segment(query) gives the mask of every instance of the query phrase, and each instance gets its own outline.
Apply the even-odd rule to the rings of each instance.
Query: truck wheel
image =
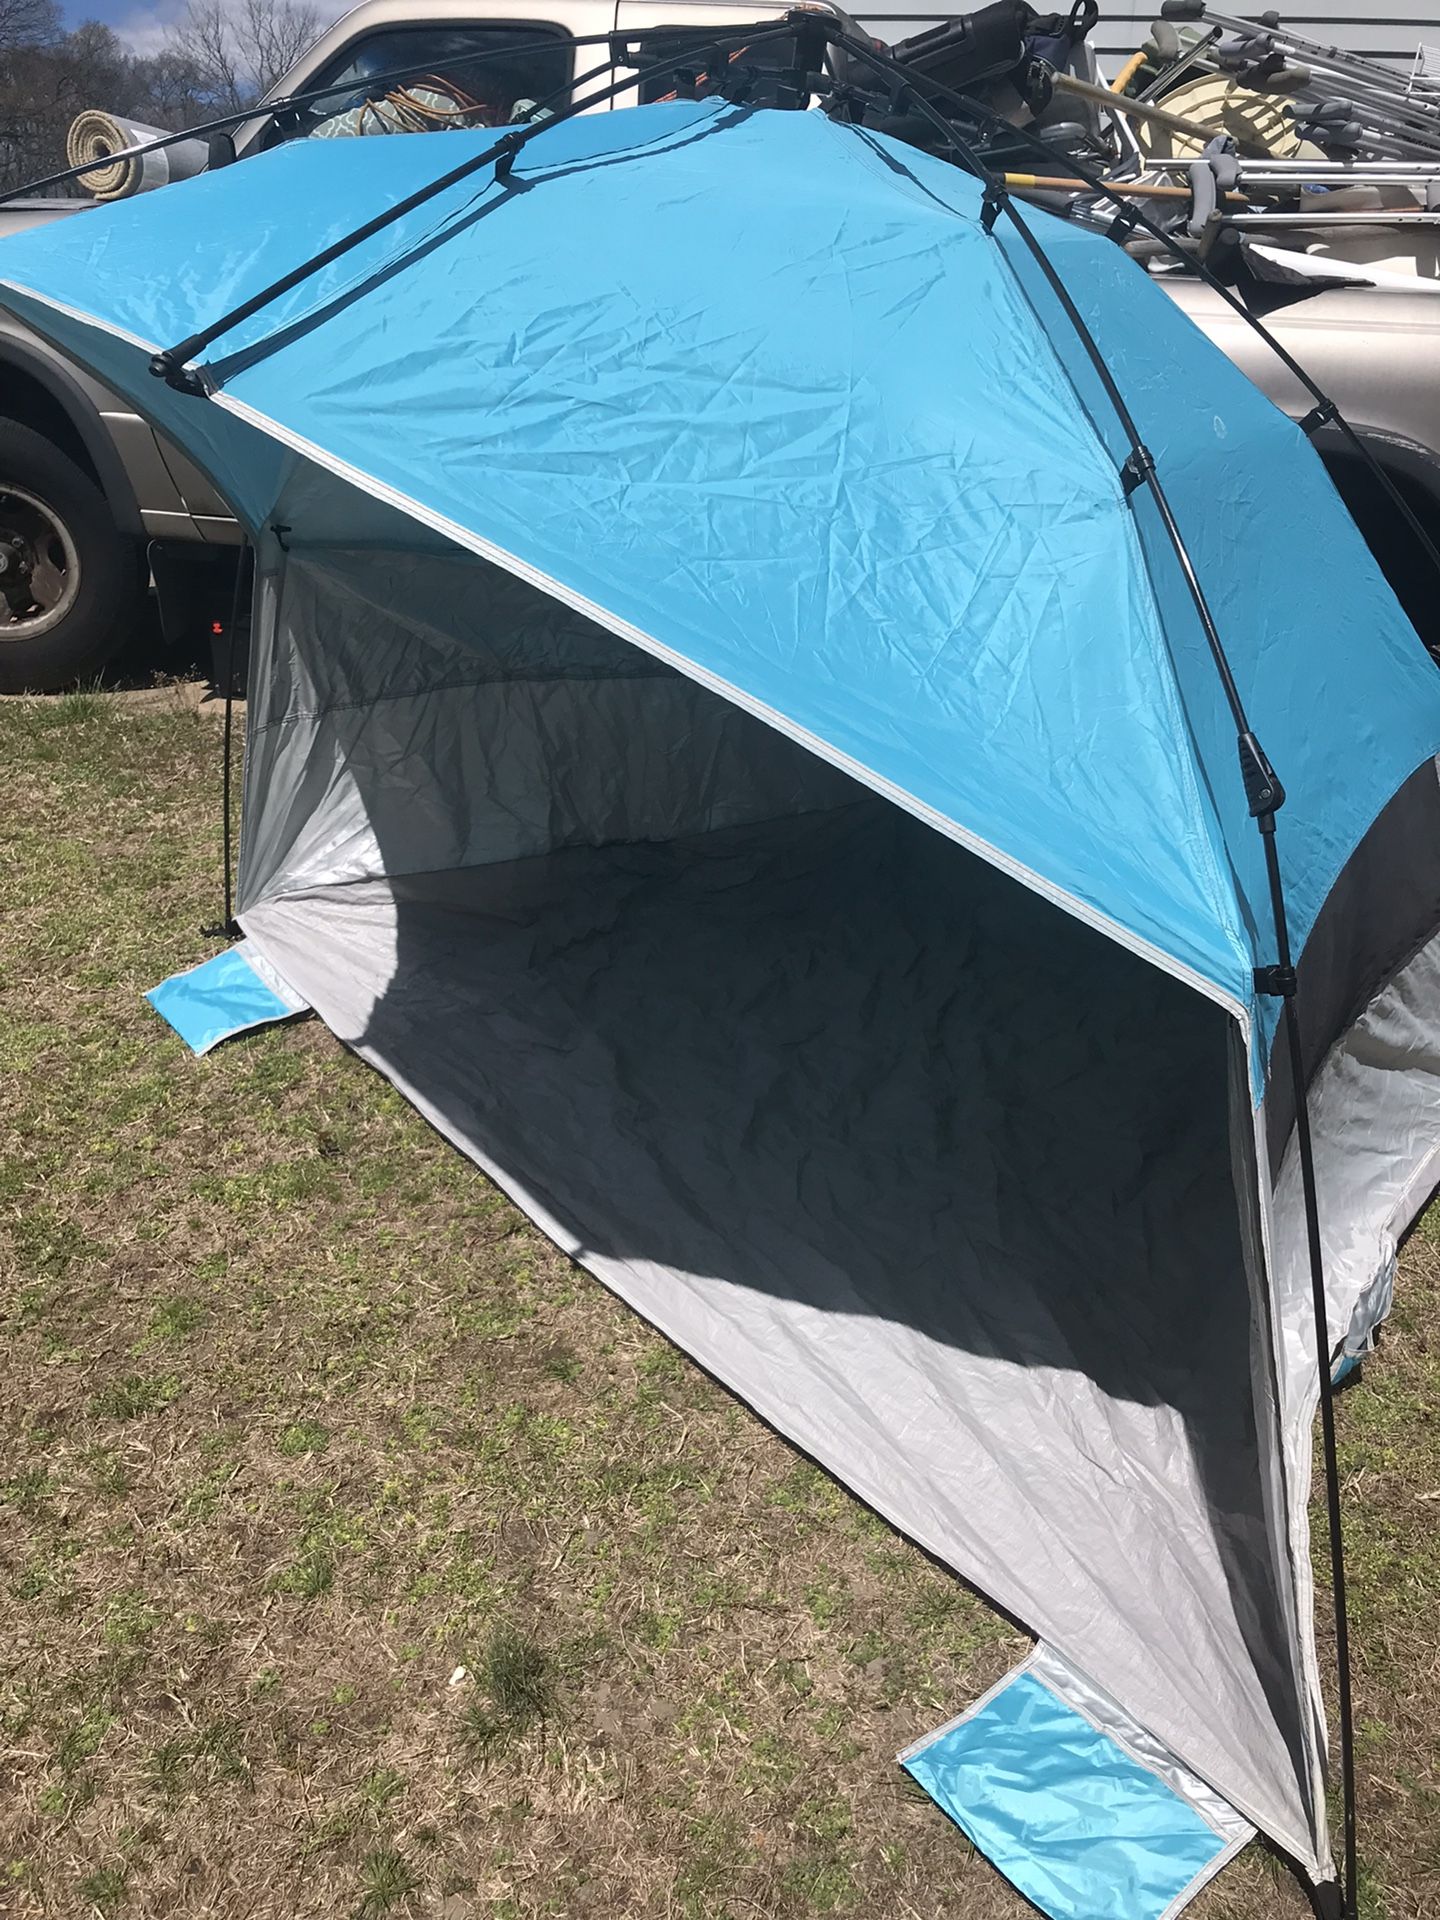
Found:
[[[118,532],[99,488],[75,462],[35,431],[0,418],[0,693],[52,690],[97,674],[118,648],[137,613],[144,583],[135,546]]]

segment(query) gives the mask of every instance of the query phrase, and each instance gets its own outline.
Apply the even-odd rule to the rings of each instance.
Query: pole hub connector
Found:
[[[1289,999],[1296,994],[1298,981],[1295,968],[1291,965],[1277,965],[1256,968],[1254,972],[1255,988],[1259,995]]]
[[[206,390],[198,370],[185,364],[185,360],[179,350],[170,349],[154,353],[149,363],[149,371],[153,376],[163,380],[172,390],[196,397],[204,397]]]
[[[1299,422],[1301,430],[1307,437],[1311,437],[1324,427],[1339,420],[1339,409],[1337,403],[1329,397],[1324,397]]]
[[[1285,804],[1285,790],[1254,733],[1247,730],[1238,735],[1237,745],[1243,781],[1250,815],[1260,820],[1264,831],[1266,818],[1273,815]],[[1269,830],[1273,832],[1273,819]]]
[[[1127,499],[1151,480],[1156,471],[1156,463],[1153,455],[1145,445],[1137,444],[1132,450],[1120,469],[1121,484]]]

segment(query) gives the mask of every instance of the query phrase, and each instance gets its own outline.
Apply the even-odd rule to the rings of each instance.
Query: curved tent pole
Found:
[[[1345,1570],[1329,1336],[1314,1159],[1287,912],[1276,841],[1276,815],[1286,795],[1250,725],[1220,635],[1151,455],[1094,337],[1054,265],[1003,183],[934,106],[912,93],[914,106],[931,121],[985,185],[981,224],[992,234],[1000,213],[1007,215],[1069,320],[1116,413],[1131,450],[1120,473],[1128,499],[1148,486],[1200,621],[1237,730],[1237,747],[1249,810],[1262,837],[1276,948],[1276,964],[1255,970],[1257,991],[1282,998],[1296,1116],[1295,1127],[1305,1218],[1319,1382],[1335,1628],[1344,1837],[1343,1883],[1311,1889],[1321,1920],[1356,1920],[1357,1858],[1353,1718]],[[903,67],[842,32],[837,41],[854,58],[904,78]]]
[[[1311,397],[1314,405],[1298,424],[1309,437],[1328,424],[1336,428],[1402,517],[1440,579],[1440,548],[1400,488],[1334,401],[1279,339],[1215,273],[1207,263],[1185,249],[1134,200],[1128,200],[1119,217],[1126,233],[1137,228],[1162,245],[1169,255],[1217,295],[1252,330]],[[926,103],[917,90],[923,86],[1008,137],[1021,139],[1032,151],[1053,162],[1055,152],[1031,128],[1014,125],[980,101],[927,76],[914,74],[897,60],[843,33],[838,42],[853,56],[905,85],[906,91],[928,120],[940,127],[957,152],[970,155],[966,162],[981,178],[990,179],[990,171],[958,135],[952,123],[940,115],[925,112]],[[1112,198],[1112,186],[1085,160],[1066,158],[1071,171],[1091,192]]]
[[[300,109],[335,96],[352,94],[358,89],[354,76],[347,80],[271,99],[261,98],[249,106],[181,130],[164,133],[116,152],[102,161],[92,161],[68,167],[0,194],[0,206],[41,194],[121,160],[140,158],[183,142],[226,132],[250,121]],[[425,77],[435,71],[435,59],[388,70],[366,78],[366,86],[392,85]],[[613,49],[617,40],[634,39],[637,35],[603,33],[567,38],[566,44],[573,48],[607,45]],[[552,32],[546,38],[504,50],[509,58],[554,50],[558,36]],[[613,57],[599,67],[568,82],[564,92],[585,83],[616,63]]]
[[[191,336],[151,357],[150,371],[178,391],[200,395],[206,392],[200,372],[187,364],[217,339],[354,248],[424,204],[428,200],[493,165],[497,184],[507,184],[516,157],[539,135],[655,75],[674,72],[677,60],[672,56],[649,64],[542,119],[510,130],[490,146],[346,234]],[[795,32],[787,21],[725,29],[708,42],[713,49],[734,42],[748,48]],[[566,92],[616,65],[613,55],[579,81],[567,83]]]

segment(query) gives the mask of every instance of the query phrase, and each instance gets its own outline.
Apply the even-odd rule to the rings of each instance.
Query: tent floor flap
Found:
[[[901,1764],[990,1860],[1050,1920],[1172,1920],[1255,1835],[1255,1828],[1044,1644],[963,1714],[900,1754]]]
[[[147,992],[145,998],[197,1056],[243,1032],[294,1017],[309,1010],[309,1002],[297,995],[249,941],[242,940],[202,963],[173,976]]]

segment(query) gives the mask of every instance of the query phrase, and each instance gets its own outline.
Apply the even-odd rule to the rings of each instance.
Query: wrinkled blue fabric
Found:
[[[445,192],[229,332],[201,357],[222,398],[425,519],[519,567],[831,755],[1054,896],[1271,1023],[1275,1003],[1255,1001],[1252,970],[1275,959],[1258,835],[1246,812],[1230,716],[1188,596],[1145,495],[1127,504],[1117,474],[1127,448],[1075,336],[1007,226],[983,232],[977,183],[936,159],[822,117],[685,102],[583,117],[547,130],[524,152],[509,190],[485,173]],[[1159,463],[1254,725],[1289,792],[1278,839],[1297,948],[1349,854],[1391,795],[1440,744],[1440,681],[1305,440],[1110,242],[1037,212],[1030,216],[1086,316]],[[253,523],[264,519],[284,483],[284,458],[212,402],[173,395],[145,371],[148,349],[174,343],[495,136],[459,131],[420,140],[307,143],[7,240],[0,263],[10,302],[111,380],[222,480]]]
[[[171,977],[147,992],[145,998],[196,1055],[202,1054],[222,1041],[248,1029],[291,1017],[297,1010],[261,979],[238,946],[221,952],[198,966]]]
[[[1052,1920],[1157,1920],[1225,1850],[1226,1842],[1166,1784],[1028,1673],[1020,1673],[977,1711],[904,1760],[907,1770],[1026,1897]]]

